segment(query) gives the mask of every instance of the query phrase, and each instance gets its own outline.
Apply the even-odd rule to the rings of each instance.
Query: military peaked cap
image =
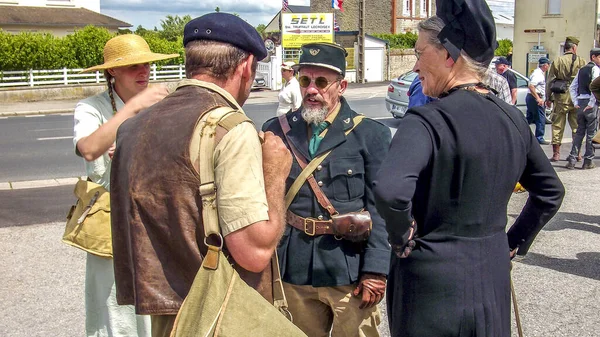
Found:
[[[310,43],[302,46],[301,49],[301,54],[299,62],[295,67],[299,69],[303,66],[317,66],[333,70],[343,76],[345,76],[347,51],[342,47],[338,45],[330,43]]]

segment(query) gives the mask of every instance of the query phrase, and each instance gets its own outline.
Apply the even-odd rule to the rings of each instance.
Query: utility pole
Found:
[[[359,31],[358,36],[358,56],[357,79],[357,83],[364,83],[365,73],[365,18],[366,0],[359,0],[359,20],[358,27]]]

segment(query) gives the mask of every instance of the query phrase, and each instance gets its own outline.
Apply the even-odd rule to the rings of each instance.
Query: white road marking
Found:
[[[30,118],[43,117],[47,116],[43,114],[41,115],[27,115],[23,117]]]
[[[38,141],[49,140],[56,140],[67,139],[71,139],[74,137],[72,136],[61,136],[57,137],[47,137],[37,138]]]
[[[0,119],[7,119],[10,117],[0,117]]]
[[[65,130],[72,130],[72,128],[52,128],[50,129],[41,129],[31,130],[29,131],[39,132],[48,131]]]

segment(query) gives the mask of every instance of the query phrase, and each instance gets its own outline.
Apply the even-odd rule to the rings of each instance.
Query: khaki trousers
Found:
[[[151,318],[151,331],[152,337],[169,337],[173,328],[176,317],[176,315],[152,315]]]
[[[577,109],[574,108],[573,104],[565,104],[554,102],[554,108],[552,114],[552,139],[551,143],[560,145],[562,141],[566,124],[567,118],[572,131],[574,137],[575,133],[577,129]]]
[[[333,287],[318,287],[293,285],[284,282],[284,288],[290,311],[293,317],[294,324],[310,337],[375,337],[380,336],[377,327],[381,322],[380,312],[377,306],[367,309],[358,309],[362,299],[353,296],[352,292],[356,287],[352,285]]]

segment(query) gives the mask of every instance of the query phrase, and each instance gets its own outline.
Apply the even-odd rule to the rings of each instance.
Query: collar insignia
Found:
[[[293,122],[297,122],[297,120],[298,120],[296,116],[295,115],[292,119]]]
[[[310,49],[309,52],[312,56],[316,56],[320,51],[320,49]]]
[[[350,118],[347,118],[343,120],[344,123],[349,124],[350,122]]]

